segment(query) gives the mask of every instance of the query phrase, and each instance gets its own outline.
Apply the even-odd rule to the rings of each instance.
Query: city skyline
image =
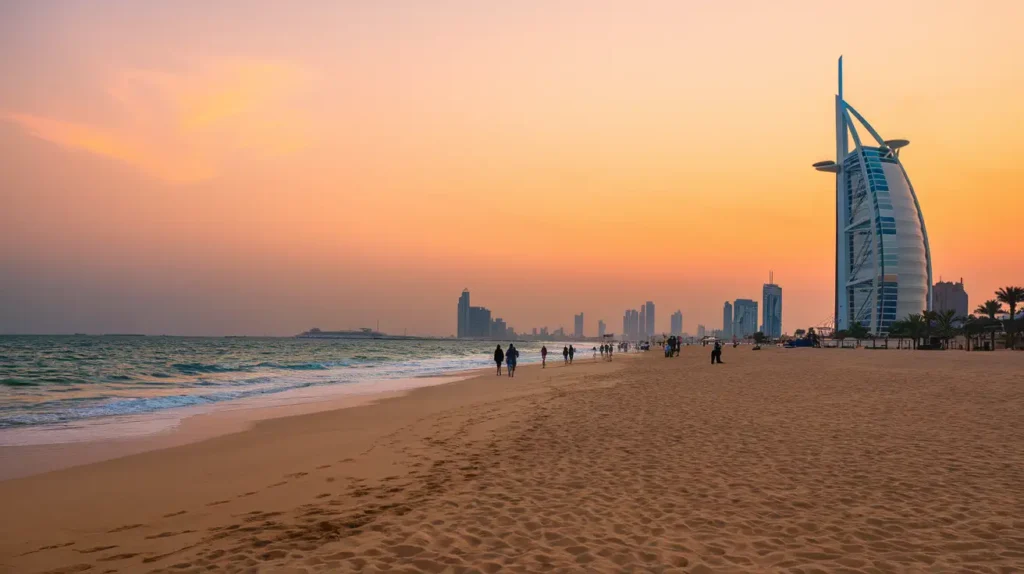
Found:
[[[635,7],[613,2],[517,3],[488,7],[458,0],[439,6],[311,2],[302,10],[271,2],[166,3],[43,3],[15,0],[0,5],[0,74],[0,278],[0,333],[132,333],[190,335],[292,335],[316,326],[331,330],[375,326],[388,333],[454,336],[453,296],[469,284],[508,325],[570,328],[573,311],[604,318],[615,331],[622,311],[650,298],[663,310],[680,309],[690,324],[720,325],[722,300],[761,293],[765,261],[785,280],[784,332],[821,324],[834,314],[835,192],[833,182],[807,165],[835,154],[835,58],[846,55],[846,97],[886,135],[914,141],[902,157],[927,220],[932,276],[964,277],[975,307],[1024,265],[1012,227],[965,214],[968,196],[1002,208],[1015,206],[1024,174],[1016,157],[1017,125],[1024,124],[1024,78],[1015,55],[1024,52],[1020,2],[863,2],[857,11],[825,3],[788,10],[749,0],[734,4],[646,1]],[[766,242],[724,230],[753,228],[774,223]],[[654,313],[655,330],[666,331],[670,314]],[[502,234],[494,234],[491,212],[500,214]],[[864,42],[865,28],[888,42]]]

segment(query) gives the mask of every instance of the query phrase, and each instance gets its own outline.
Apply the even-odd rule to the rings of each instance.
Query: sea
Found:
[[[0,336],[0,444],[13,444],[3,440],[4,432],[20,429],[78,428],[85,423],[117,417],[144,417],[204,405],[209,406],[315,388],[329,389],[358,384],[365,388],[395,380],[449,375],[463,371],[493,366],[495,342],[417,339],[302,339],[294,338],[119,336],[24,336]],[[540,362],[541,345],[560,354],[563,343],[517,342],[520,363]]]

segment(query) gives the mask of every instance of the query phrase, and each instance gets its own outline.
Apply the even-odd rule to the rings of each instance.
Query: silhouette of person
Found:
[[[496,347],[494,354],[494,359],[497,365],[497,375],[499,376],[502,374],[501,369],[505,356],[499,343]]]
[[[569,362],[569,349],[567,346],[563,346],[563,356],[564,362],[567,366]]]
[[[546,368],[546,356],[548,352],[546,348],[546,346],[542,346],[541,350],[542,364],[542,368]]]
[[[570,344],[569,349],[569,363],[572,364],[575,352],[574,346]]]
[[[718,363],[720,364],[722,363],[721,359],[722,349],[720,342],[716,341],[713,348],[712,352],[711,357],[712,364]]]
[[[507,371],[509,377],[514,377],[518,354],[518,350],[515,348],[513,344],[510,344],[506,353],[506,357]]]

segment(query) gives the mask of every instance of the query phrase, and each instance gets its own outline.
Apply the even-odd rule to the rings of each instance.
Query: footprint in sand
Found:
[[[112,549],[118,547],[115,545],[111,545],[109,546],[99,546],[87,549],[77,549],[74,551],[84,554],[89,554],[93,553]]]
[[[164,518],[168,518],[177,516],[188,513],[184,510],[180,510],[182,511],[179,511],[163,515]]]
[[[118,527],[107,532],[109,533],[116,533],[137,528],[144,526],[143,524],[132,524],[130,525],[126,525]]]

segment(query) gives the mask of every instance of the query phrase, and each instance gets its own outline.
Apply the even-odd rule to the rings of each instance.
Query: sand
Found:
[[[515,381],[486,376],[423,389],[366,406],[263,421],[250,430],[190,444],[0,483],[0,572],[624,572],[877,572],[900,571],[1012,572],[1024,567],[1024,353],[917,352],[822,349],[725,349],[724,365],[710,366],[706,350],[693,348],[670,360],[653,351],[636,360],[552,368],[524,367]]]

